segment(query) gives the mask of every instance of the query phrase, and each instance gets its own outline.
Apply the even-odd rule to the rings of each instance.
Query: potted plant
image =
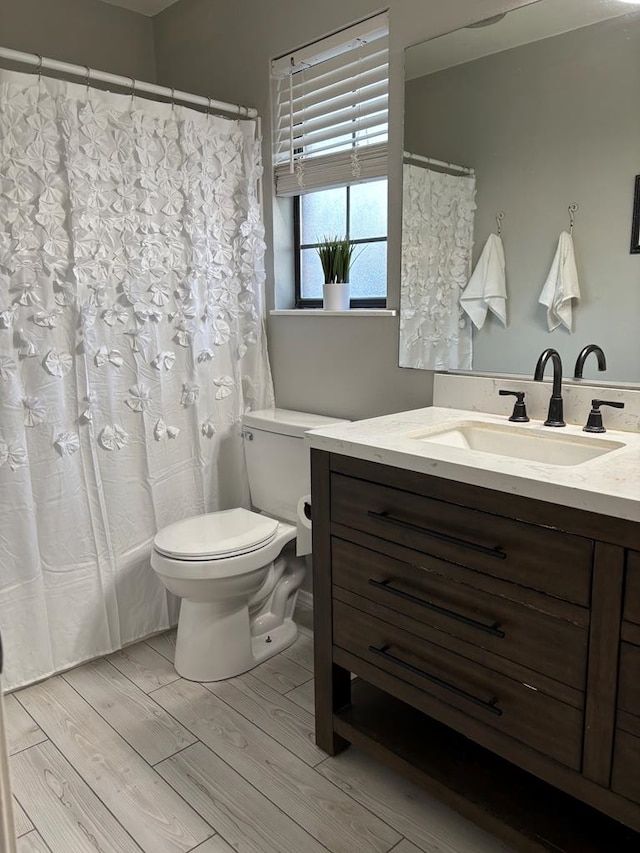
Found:
[[[325,236],[319,244],[317,250],[322,266],[324,275],[323,296],[323,306],[325,310],[347,310],[350,306],[350,291],[349,276],[351,267],[358,256],[355,252],[355,244],[344,237],[331,237]]]

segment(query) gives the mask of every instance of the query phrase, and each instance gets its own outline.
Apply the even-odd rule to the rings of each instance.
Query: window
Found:
[[[321,307],[323,275],[316,249],[318,238],[324,235],[344,234],[356,244],[356,258],[351,271],[351,299],[353,307],[384,307],[386,302],[387,236],[387,179],[309,193],[295,198],[295,216],[296,282],[295,303],[298,308]]]
[[[271,62],[274,85],[274,154],[276,195],[293,198],[295,227],[296,307],[311,307],[322,303],[322,269],[314,247],[324,235],[346,236],[363,248],[352,269],[351,282],[352,305],[361,307],[384,306],[386,299],[388,83],[388,16],[384,13]]]

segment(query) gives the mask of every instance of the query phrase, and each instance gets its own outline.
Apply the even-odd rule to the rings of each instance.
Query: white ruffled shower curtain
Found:
[[[13,688],[114,649],[176,623],[177,607],[150,569],[151,541],[158,528],[183,517],[247,502],[240,424],[243,411],[274,405],[263,323],[263,227],[255,188],[260,170],[260,147],[254,121],[232,121],[179,107],[89,89],[80,85],[3,71],[0,75],[0,628],[5,651],[5,687]]]
[[[473,243],[476,185],[475,176],[454,176],[411,165],[405,164],[403,168],[403,199],[400,343],[400,366],[435,370],[472,369],[472,331],[470,322],[460,305],[460,297],[469,277]]]

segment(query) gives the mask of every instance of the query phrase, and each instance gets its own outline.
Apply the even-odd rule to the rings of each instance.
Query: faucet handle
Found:
[[[512,414],[509,418],[509,421],[523,423],[529,422],[529,418],[527,414],[524,401],[525,393],[524,391],[512,391],[501,389],[498,392],[500,396],[513,396],[517,397]]]
[[[588,417],[587,423],[582,431],[594,433],[602,433],[606,432],[603,423],[602,415],[600,411],[600,406],[607,406],[620,409],[624,408],[625,404],[620,402],[606,401],[604,400],[592,399],[592,408]]]

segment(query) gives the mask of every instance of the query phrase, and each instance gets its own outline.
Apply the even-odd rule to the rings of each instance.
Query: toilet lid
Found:
[[[205,559],[226,558],[246,553],[268,543],[275,537],[278,526],[277,520],[240,508],[217,512],[185,519],[168,526],[159,532],[154,539],[154,546],[157,551],[167,556],[179,559]]]

